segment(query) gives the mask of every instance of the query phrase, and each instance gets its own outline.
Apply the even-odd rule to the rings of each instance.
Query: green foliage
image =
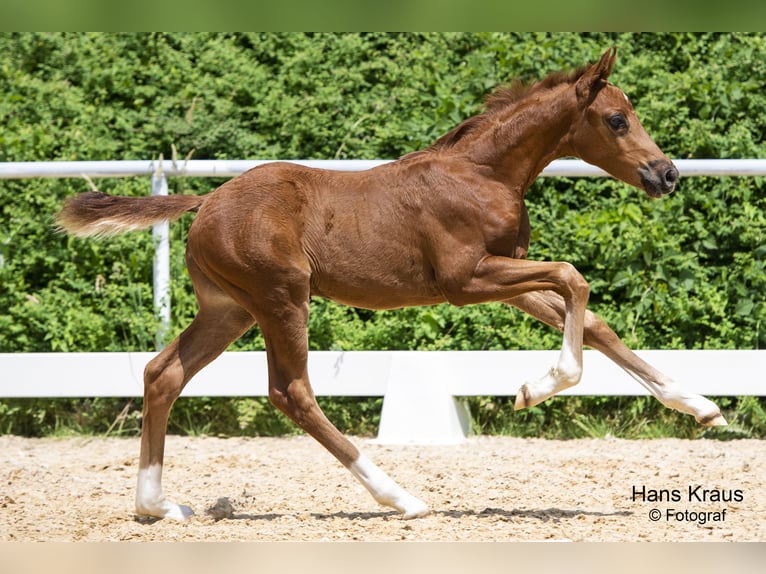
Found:
[[[475,397],[467,400],[472,415],[474,432],[478,434],[500,434],[525,437],[560,438],[598,438],[651,439],[671,436],[681,438],[713,438],[723,440],[739,438],[763,438],[766,434],[766,413],[763,400],[755,397],[714,397],[729,423],[727,427],[701,427],[693,418],[667,409],[652,397],[576,397],[555,397],[540,405],[517,412],[513,410],[515,397]]]
[[[48,436],[62,436],[78,434],[97,434],[105,436],[133,436],[139,433],[140,425],[140,405],[136,406],[136,401],[130,399],[108,398],[89,399],[8,399],[0,401],[0,434],[14,434],[33,437]]]
[[[529,82],[553,71],[595,60],[607,46],[618,45],[619,58],[612,80],[627,92],[649,133],[672,158],[763,158],[766,135],[766,38],[763,34],[443,33],[414,34],[182,33],[1,33],[0,38],[0,161],[151,159],[159,156],[202,159],[393,158],[425,146],[481,108],[482,98],[492,87],[517,76]],[[591,304],[633,348],[763,348],[766,343],[766,198],[764,178],[683,178],[676,195],[652,202],[630,187],[609,179],[542,178],[533,185],[527,199],[533,231],[530,258],[572,261],[592,284]],[[86,180],[0,180],[0,352],[151,350],[156,329],[151,292],[152,239],[146,232],[101,241],[83,241],[54,233],[50,218],[65,197],[89,189]],[[312,349],[502,349],[559,347],[560,334],[502,305],[457,308],[445,306],[375,313],[314,300],[309,328]],[[561,398],[512,416],[505,398],[474,400],[474,416],[483,432],[573,436],[612,434],[701,436],[694,423],[643,398]],[[0,401],[0,432],[58,433],[64,428],[94,432],[138,433],[139,405],[121,399],[87,401]],[[174,409],[170,431],[250,435],[293,432],[295,428],[262,399],[181,399]],[[197,309],[185,266],[183,246],[192,215],[171,226],[173,335],[181,332]],[[349,432],[373,433],[380,400],[322,400],[334,421]],[[729,398],[732,427],[745,436],[764,436],[764,398]],[[114,194],[146,195],[150,182],[137,179],[97,180],[99,188]],[[171,180],[171,192],[206,193],[221,181],[187,178]],[[255,328],[231,347],[239,350],[263,349],[263,338]]]

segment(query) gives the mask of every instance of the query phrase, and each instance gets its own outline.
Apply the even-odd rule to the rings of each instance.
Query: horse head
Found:
[[[604,53],[598,62],[588,67],[574,85],[578,116],[569,134],[571,147],[580,158],[601,168],[624,182],[644,190],[651,197],[657,198],[674,191],[679,175],[677,168],[651,138],[641,124],[627,95],[607,81],[616,60],[616,47]]]

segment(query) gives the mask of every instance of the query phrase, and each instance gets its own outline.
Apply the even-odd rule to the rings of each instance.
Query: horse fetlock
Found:
[[[549,374],[554,379],[555,393],[573,386],[579,383],[581,379],[583,371],[582,367],[579,365],[568,365],[564,367],[561,366],[552,368]]]
[[[537,382],[523,384],[517,393],[515,402],[514,409],[517,410],[534,406],[553,396],[562,390],[575,385],[580,381],[582,374],[582,367],[573,365],[565,368],[560,366],[551,368],[547,374]]]
[[[140,516],[146,516],[158,518],[166,518],[183,521],[195,514],[190,507],[174,504],[167,500],[162,490],[161,484],[162,464],[156,463],[139,469],[138,479],[135,502],[136,513]]]
[[[406,520],[427,515],[430,511],[426,504],[403,489],[383,471],[363,455],[360,455],[356,461],[349,466],[349,470],[362,484],[379,504],[394,508],[401,513]]]

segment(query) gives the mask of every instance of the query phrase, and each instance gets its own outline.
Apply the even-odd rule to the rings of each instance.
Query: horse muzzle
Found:
[[[674,164],[670,160],[664,159],[652,161],[645,165],[641,166],[638,170],[642,185],[647,194],[654,198],[658,198],[673,192],[680,174]]]

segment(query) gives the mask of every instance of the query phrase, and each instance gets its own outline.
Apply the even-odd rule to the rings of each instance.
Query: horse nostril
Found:
[[[658,197],[673,192],[680,174],[675,166],[671,161],[660,159],[641,166],[638,171],[640,176],[643,189],[652,197]]]
[[[674,185],[678,178],[679,174],[677,169],[674,166],[666,170],[664,175],[665,181],[667,185]]]

